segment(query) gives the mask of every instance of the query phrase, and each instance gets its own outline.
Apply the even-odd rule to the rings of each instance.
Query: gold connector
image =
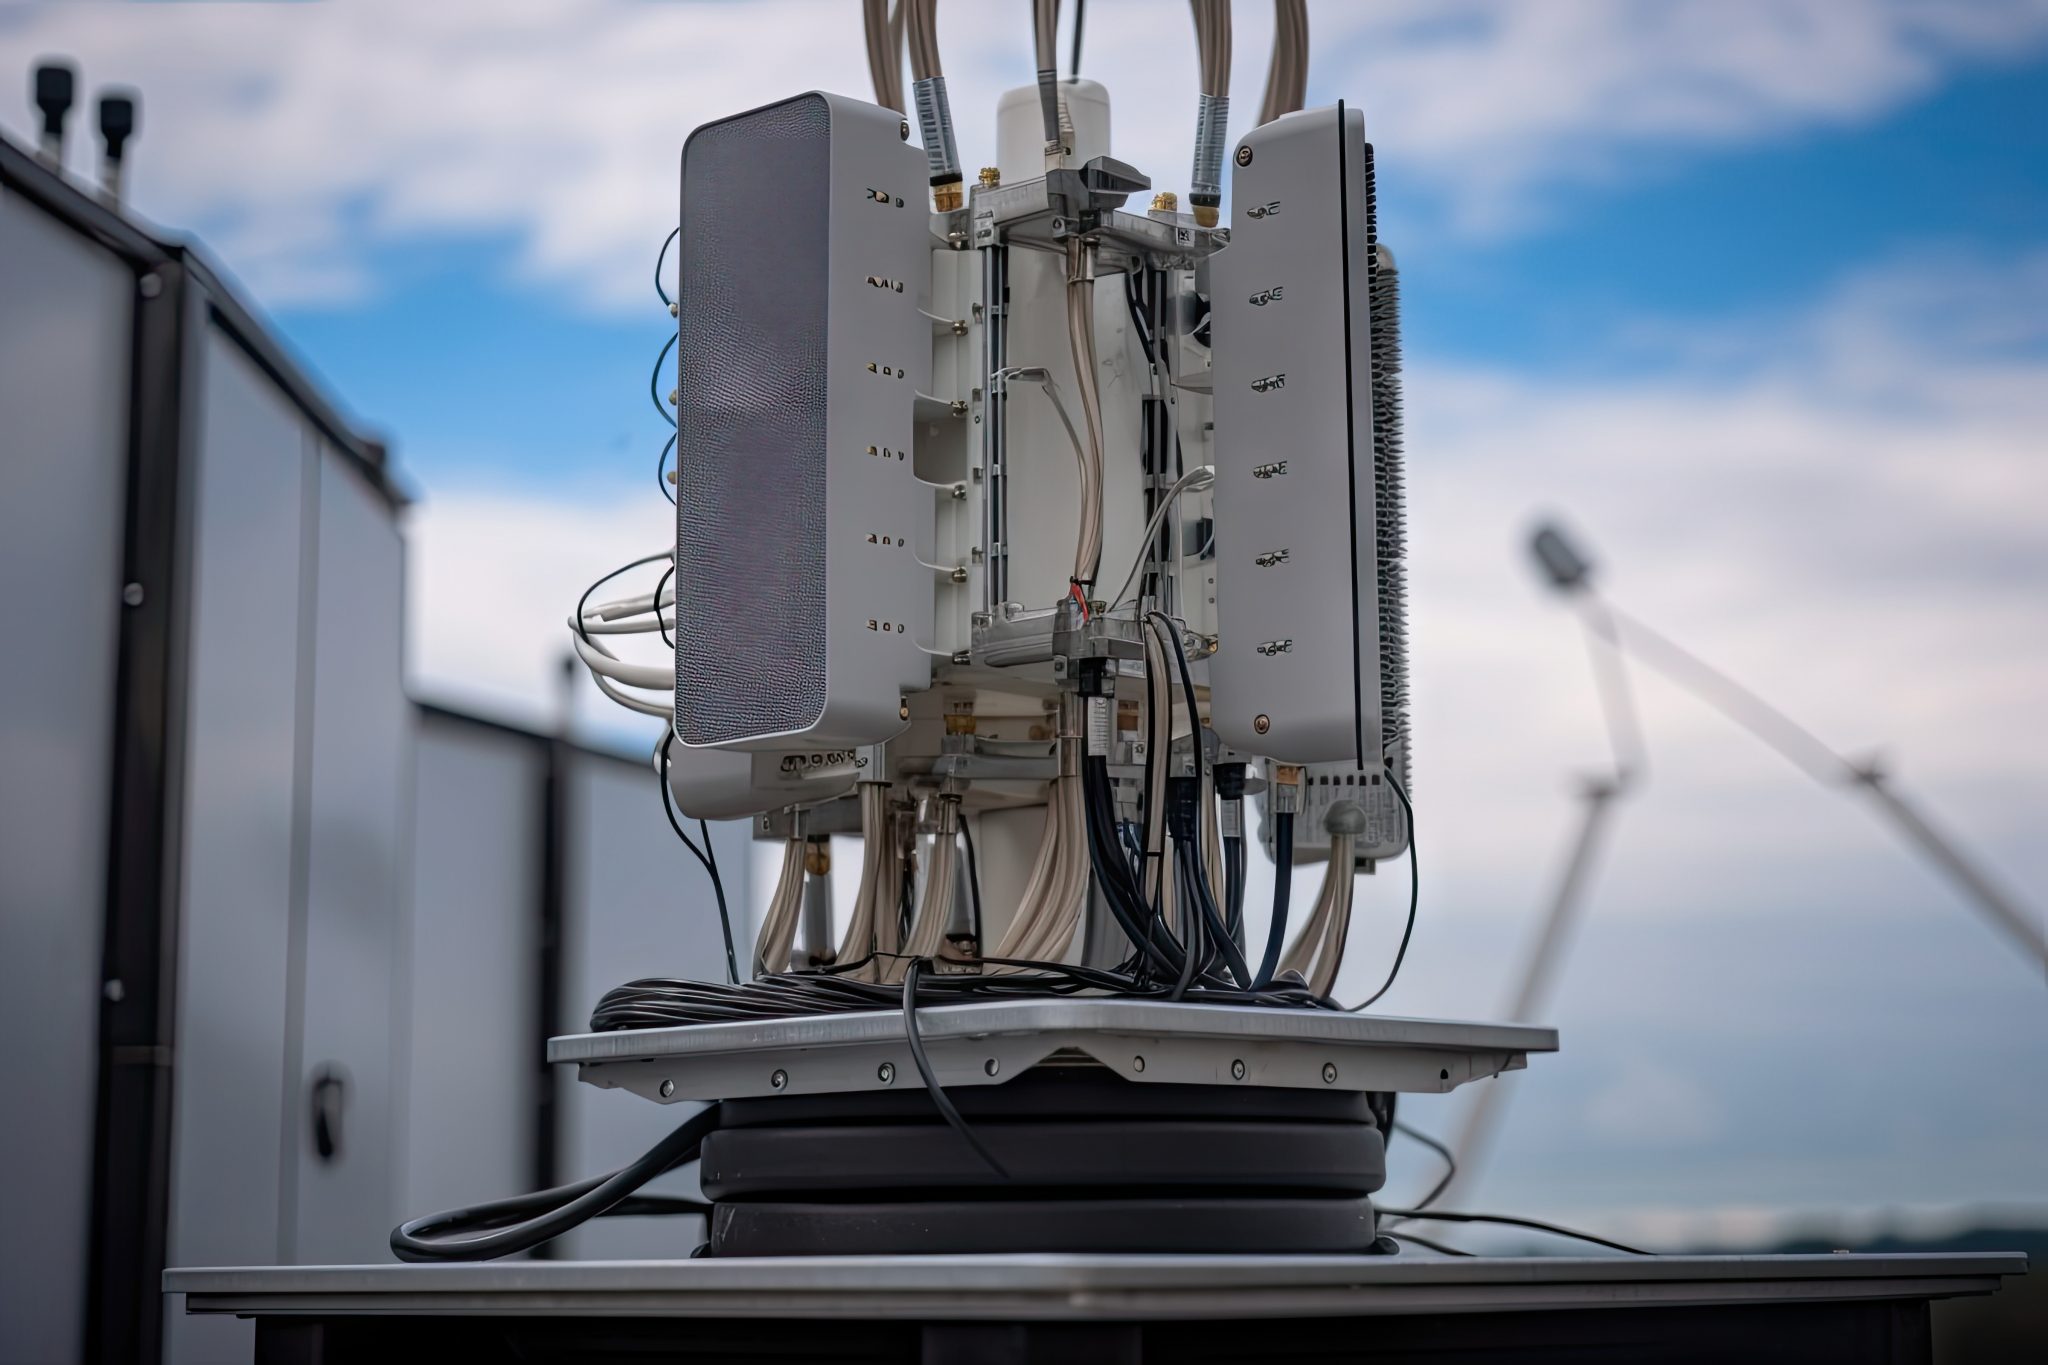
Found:
[[[977,732],[977,717],[971,712],[951,712],[944,717],[945,733],[949,735],[971,735]]]
[[[935,211],[942,213],[950,213],[958,210],[962,207],[964,199],[962,181],[955,180],[943,184],[935,185],[932,190],[932,197]]]
[[[1275,764],[1272,769],[1271,781],[1277,785],[1300,786],[1303,773],[1301,766],[1279,764]]]
[[[1151,205],[1152,211],[1169,213],[1178,211],[1178,197],[1176,193],[1171,191],[1163,191],[1156,194]]]
[[[1198,226],[1205,228],[1213,228],[1217,226],[1219,219],[1219,211],[1217,207],[1197,205],[1193,209],[1193,215]]]
[[[985,166],[978,173],[979,184],[985,188],[994,188],[999,186],[1001,182],[999,167]]]

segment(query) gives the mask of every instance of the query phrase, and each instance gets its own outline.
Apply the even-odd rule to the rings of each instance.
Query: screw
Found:
[[[162,292],[163,287],[161,277],[153,272],[142,275],[138,281],[138,290],[144,298],[151,299],[158,297]]]
[[[1256,733],[1263,735],[1269,732],[1271,724],[1270,717],[1266,714],[1262,713],[1255,716],[1253,722],[1253,727]]]
[[[786,1087],[788,1079],[785,1070],[777,1069],[772,1074],[770,1078],[771,1089],[781,1090]]]
[[[899,121],[899,136],[901,140],[907,141],[910,133],[910,124],[906,121]]]
[[[1146,1067],[1146,1060],[1141,1054],[1133,1057],[1132,1066],[1134,1072],[1142,1073]]]
[[[668,307],[671,317],[679,317],[679,305],[675,303],[670,303]]]
[[[128,607],[139,607],[143,603],[145,595],[143,586],[138,582],[130,582],[124,586],[122,593],[122,600]]]
[[[1253,158],[1253,150],[1247,145],[1240,145],[1235,154],[1235,162],[1240,167],[1249,165]]]
[[[999,1070],[999,1064],[996,1058],[988,1058],[984,1064],[984,1071],[986,1075],[993,1077],[997,1075]]]
[[[878,1067],[877,1078],[884,1085],[893,1084],[895,1069],[892,1063],[884,1062]]]
[[[659,1094],[664,1099],[671,1098],[675,1091],[675,1082],[671,1079],[664,1079],[659,1086]]]
[[[1334,1084],[1338,1077],[1338,1071],[1334,1063],[1326,1062],[1322,1069],[1322,1077],[1326,1084]]]
[[[668,399],[670,405],[677,405],[679,401],[679,389],[672,389]]]
[[[1231,1065],[1231,1073],[1234,1080],[1244,1080],[1247,1070],[1246,1065],[1242,1059],[1234,1059]]]
[[[125,988],[123,983],[119,978],[107,980],[103,986],[103,995],[106,1000],[112,1003],[120,1003],[125,997]]]
[[[910,720],[910,709],[906,700],[899,700],[899,719],[905,721]]]

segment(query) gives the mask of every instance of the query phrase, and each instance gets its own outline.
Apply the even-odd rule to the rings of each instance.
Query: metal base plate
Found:
[[[486,1264],[174,1269],[165,1273],[165,1291],[185,1294],[191,1312],[255,1314],[476,1314],[498,1316],[640,1316],[1074,1320],[1178,1317],[1218,1319],[1774,1303],[1935,1297],[1992,1292],[2001,1277],[2025,1273],[2028,1258],[2012,1253],[1863,1255],[1466,1258],[1400,1256],[1150,1256],[1060,1255],[834,1257],[636,1262],[510,1261]]]
[[[1437,1093],[1526,1065],[1528,1053],[1557,1051],[1557,1031],[1534,1026],[1427,1020],[1314,1010],[1246,1008],[1107,998],[1065,998],[920,1007],[916,1021],[938,1082],[947,1088],[1000,1085],[1042,1063],[1102,1066],[1132,1082]],[[560,1036],[547,1045],[550,1062],[577,1064],[581,1081],[665,1102],[877,1090],[919,1085],[900,1010]]]

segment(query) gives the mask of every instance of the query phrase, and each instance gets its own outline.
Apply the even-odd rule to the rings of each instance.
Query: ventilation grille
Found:
[[[1412,794],[1409,739],[1404,487],[1398,273],[1390,253],[1383,253],[1377,239],[1373,147],[1365,147],[1365,190],[1373,419],[1377,581],[1380,635],[1381,741],[1399,780]]]
[[[700,129],[685,146],[679,242],[676,733],[685,743],[706,745],[799,730],[816,721],[826,704],[826,378],[830,112],[822,98],[808,96]]]

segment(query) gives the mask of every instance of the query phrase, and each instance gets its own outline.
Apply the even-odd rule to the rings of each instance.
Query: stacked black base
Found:
[[[727,1101],[703,1148],[699,1179],[714,1207],[708,1255],[725,1256],[1027,1252],[1182,1252],[1291,1253],[1371,1251],[1377,1239],[1370,1195],[1385,1182],[1384,1143],[1365,1094],[1338,1092],[1132,1083],[1094,1066],[1041,1066],[1009,1083],[949,1090],[949,1097],[1007,1173],[999,1175],[945,1122],[923,1089]]]

